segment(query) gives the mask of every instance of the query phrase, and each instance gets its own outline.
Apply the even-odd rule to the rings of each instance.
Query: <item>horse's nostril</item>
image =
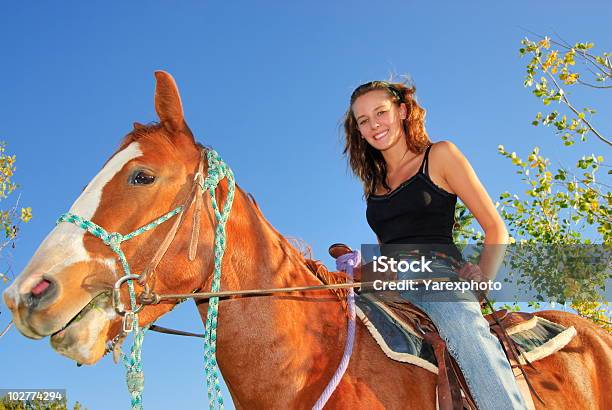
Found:
[[[45,279],[43,279],[36,285],[32,288],[31,293],[34,297],[41,297],[49,288],[51,284],[51,282]]]

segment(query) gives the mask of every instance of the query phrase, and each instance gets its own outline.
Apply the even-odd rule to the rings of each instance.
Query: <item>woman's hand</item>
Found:
[[[481,269],[478,265],[473,264],[468,262],[459,269],[458,273],[459,277],[465,280],[473,280],[477,282],[482,282],[486,280],[486,278]]]

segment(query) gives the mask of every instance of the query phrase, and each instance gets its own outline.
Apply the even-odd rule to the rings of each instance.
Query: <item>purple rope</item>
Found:
[[[350,288],[347,297],[349,314],[347,336],[344,353],[340,363],[332,378],[318,400],[313,407],[313,410],[321,410],[324,406],[337,387],[347,369],[352,352],[354,342],[355,330],[355,316],[356,318],[354,299],[354,293],[353,288]],[[353,283],[353,268],[360,265],[361,259],[360,251],[356,250],[351,253],[343,255],[336,259],[336,266],[338,270],[345,271],[348,277],[346,282]]]

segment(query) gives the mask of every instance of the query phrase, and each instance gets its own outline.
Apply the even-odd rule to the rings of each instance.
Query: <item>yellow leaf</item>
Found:
[[[21,210],[21,214],[20,219],[24,222],[28,222],[32,217],[32,212],[30,207],[26,207],[28,208],[22,208]]]
[[[547,37],[545,37],[545,38],[538,42],[538,46],[542,47],[546,49],[548,49],[550,46],[550,39]]]
[[[548,68],[556,63],[558,53],[555,49],[548,54],[547,58],[543,64],[542,63],[542,68],[545,72]]]

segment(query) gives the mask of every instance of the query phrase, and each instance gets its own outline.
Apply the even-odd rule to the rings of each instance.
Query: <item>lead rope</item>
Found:
[[[133,315],[134,336],[134,340],[130,352],[129,356],[122,353],[122,361],[126,369],[126,382],[129,393],[131,397],[132,410],[143,410],[142,399],[142,393],[144,389],[144,373],[142,368],[141,355],[142,344],[144,340],[144,332],[149,327],[139,328],[137,315]]]
[[[347,337],[343,356],[339,365],[327,386],[313,407],[313,410],[320,410],[322,409],[337,387],[345,373],[351,357],[354,343],[355,329],[355,319],[356,315],[355,311],[354,292],[353,288],[350,287],[347,295],[348,309],[348,320]],[[360,252],[356,250],[353,252],[345,254],[337,258],[337,268],[346,272],[348,277],[346,282],[353,283],[353,268],[357,266],[361,260]]]
[[[211,286],[211,292],[218,292],[220,288],[220,281],[222,270],[222,260],[226,246],[226,236],[225,225],[229,216],[234,197],[235,187],[234,175],[230,168],[225,164],[214,150],[209,150],[208,155],[208,161],[209,165],[208,174],[201,186],[203,190],[208,190],[210,195],[213,210],[218,223],[215,230],[214,254],[215,256],[213,278]],[[205,368],[209,405],[209,409],[214,409],[216,404],[221,410],[224,406],[219,381],[219,371],[216,356],[216,334],[217,330],[219,297],[212,297],[209,302],[205,326],[205,347],[204,352]],[[215,189],[223,177],[227,178],[228,186],[228,192],[222,213],[219,212],[215,194]]]

